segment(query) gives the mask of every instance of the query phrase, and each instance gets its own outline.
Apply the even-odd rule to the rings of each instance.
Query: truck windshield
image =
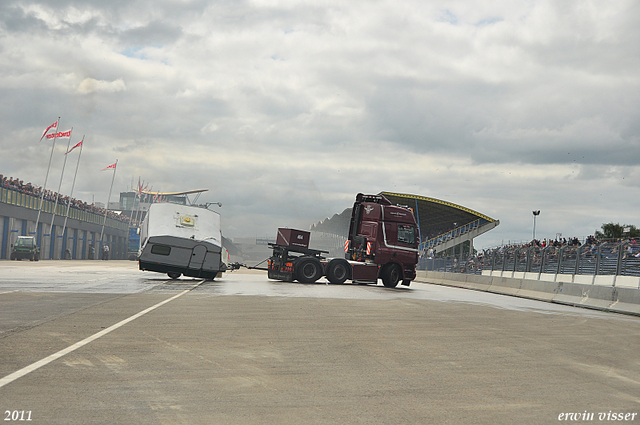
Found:
[[[400,242],[412,245],[415,244],[415,230],[414,226],[404,225],[398,225],[398,234],[397,238],[398,242]]]

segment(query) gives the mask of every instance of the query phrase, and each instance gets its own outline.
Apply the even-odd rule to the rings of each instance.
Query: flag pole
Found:
[[[71,189],[71,192],[69,196],[69,202],[67,203],[67,207],[62,233],[64,235],[67,223],[70,210],[71,200],[72,198],[75,185],[78,169],[84,143],[84,136],[85,138],[84,134],[83,137],[80,143],[80,150],[75,171],[75,172]],[[68,150],[65,154],[65,157],[69,152]]]
[[[113,174],[110,188],[107,203],[105,207],[105,213],[101,232],[100,239],[101,244],[103,241],[104,230],[106,222],[109,203],[112,191],[113,184],[117,167],[117,163],[118,161],[117,159],[114,165],[114,170]]]
[[[44,196],[47,182],[51,164],[54,150],[57,137],[58,127],[60,118],[59,116],[56,122],[55,133],[53,142],[48,166],[44,184],[42,189],[37,217],[35,224],[34,234],[36,235],[36,239],[38,239],[37,236],[38,226],[42,209]],[[37,242],[39,246],[39,239]]]
[[[55,196],[54,208],[52,212],[52,217],[50,229],[50,232],[52,235],[51,237],[53,237],[51,230],[53,227],[55,217],[58,203],[59,193],[60,195],[61,186],[66,164],[67,156],[66,153],[64,158],[60,181],[58,189]],[[67,151],[69,150],[71,137],[71,133],[70,132],[68,142]],[[54,244],[54,248],[52,253],[52,256],[55,251],[55,241]],[[64,258],[63,253],[62,253],[60,258]],[[65,234],[62,234],[63,239]],[[72,126],[71,131],[72,133],[73,128]]]

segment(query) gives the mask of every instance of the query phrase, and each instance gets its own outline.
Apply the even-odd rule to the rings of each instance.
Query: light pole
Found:
[[[536,219],[536,218],[539,214],[540,216],[540,210],[534,210],[533,212],[532,210],[533,216],[533,240],[535,240]]]

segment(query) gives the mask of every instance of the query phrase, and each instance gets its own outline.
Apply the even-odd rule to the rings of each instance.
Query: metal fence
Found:
[[[611,275],[640,276],[640,245],[633,240],[621,242],[605,242],[590,245],[586,244],[579,246],[574,245],[558,247],[550,246],[543,248],[536,246],[507,246],[485,251],[476,256],[461,255],[433,258],[422,258],[419,264],[419,268],[431,271],[444,271],[448,272],[481,274],[483,270],[560,274]]]

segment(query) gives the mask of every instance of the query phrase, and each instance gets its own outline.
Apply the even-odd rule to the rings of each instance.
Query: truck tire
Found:
[[[306,257],[302,257],[295,265],[295,274],[299,282],[304,283],[314,283],[322,276],[323,272],[321,263],[316,258]]]
[[[181,273],[173,272],[168,272],[167,275],[172,279],[178,279],[181,275]]]
[[[403,277],[402,269],[396,264],[387,264],[383,269],[381,275],[382,280],[385,287],[391,288],[395,288]]]
[[[346,280],[350,278],[351,267],[347,261],[343,259],[334,259],[329,262],[327,267],[326,276],[330,283],[335,284],[343,284]]]

